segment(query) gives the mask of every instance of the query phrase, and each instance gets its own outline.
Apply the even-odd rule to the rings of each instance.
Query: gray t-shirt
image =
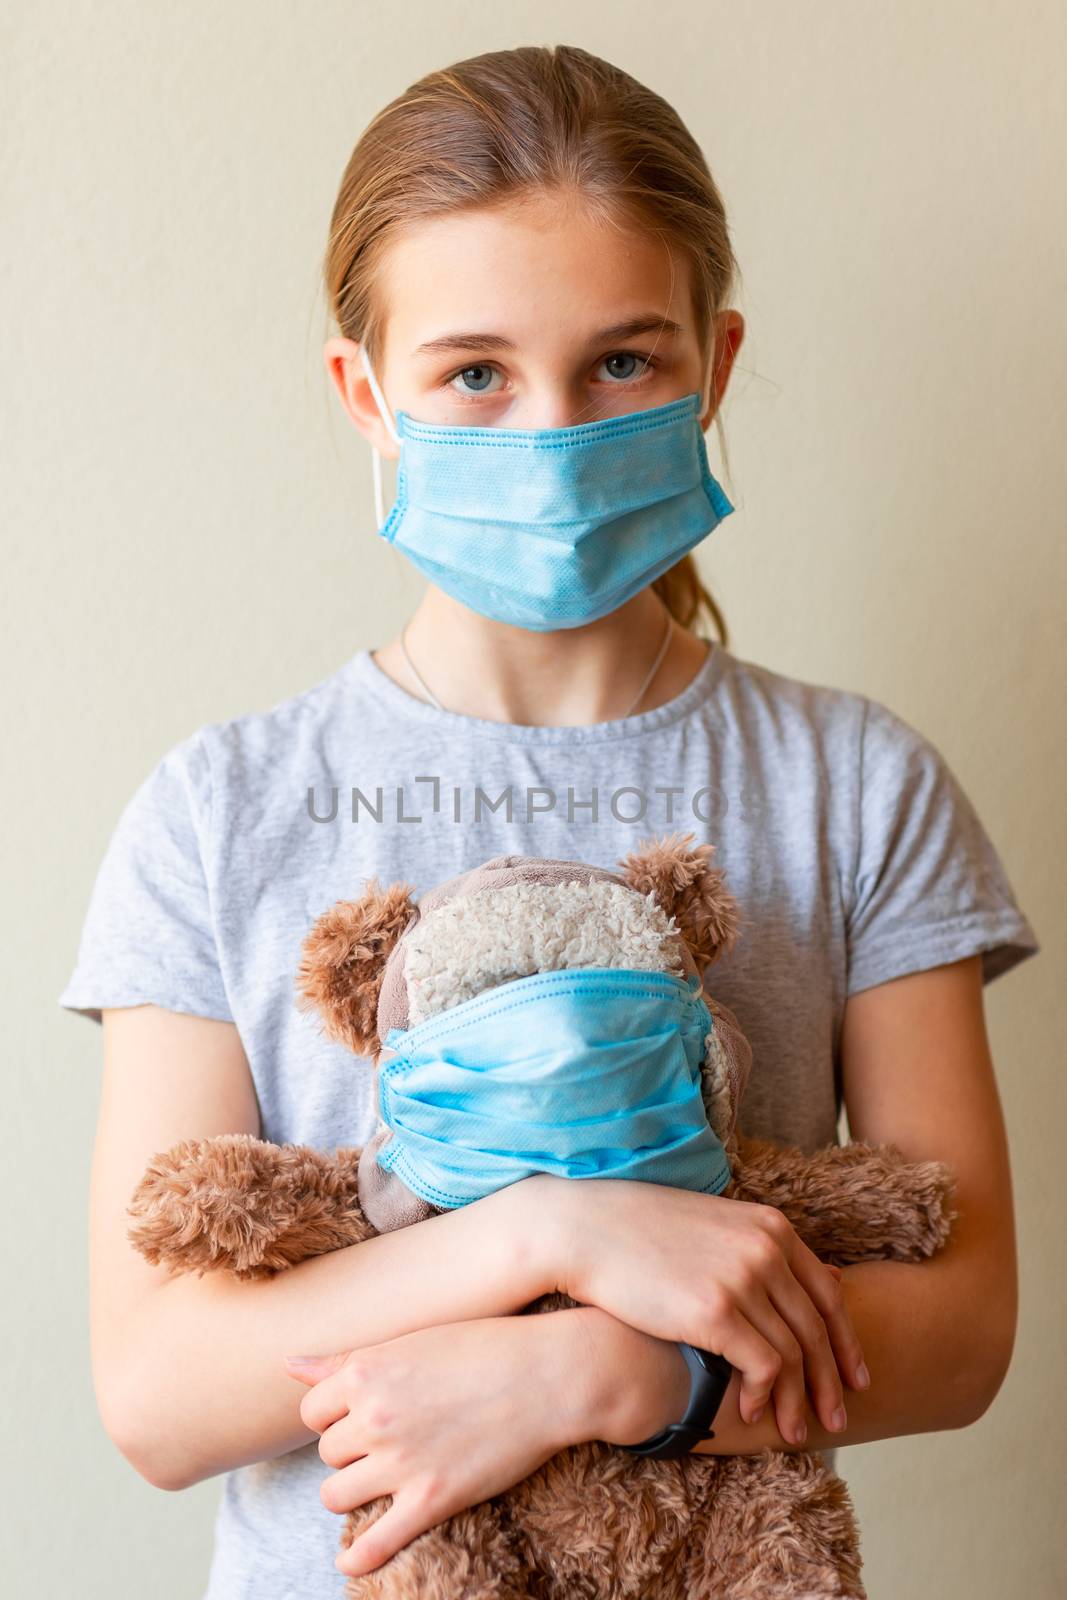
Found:
[[[648,834],[679,831],[709,842],[745,917],[742,938],[706,975],[707,990],[730,1006],[754,1047],[753,1071],[739,1120],[743,1131],[813,1149],[836,1140],[841,1105],[839,1043],[845,1000],[859,990],[980,952],[986,983],[1040,949],[992,842],[944,758],[922,734],[875,699],[775,673],[716,645],[684,691],[649,712],[586,726],[544,727],[501,723],[438,709],[399,688],[363,649],[322,682],[266,710],[203,726],[164,755],[123,808],[96,877],[75,967],[58,1003],[100,1021],[100,1008],[142,1004],[235,1021],[251,1065],[266,1139],[332,1148],[365,1143],[376,1127],[372,1079],[293,1002],[301,942],[315,918],[338,899],[356,897],[371,876],[427,888],[503,852],[576,859],[610,868]],[[207,1600],[321,1600],[342,1595],[346,1579],[333,1566],[343,1519],[322,1507],[318,1488],[328,1472],[313,1441],[303,1449],[225,1474]]]

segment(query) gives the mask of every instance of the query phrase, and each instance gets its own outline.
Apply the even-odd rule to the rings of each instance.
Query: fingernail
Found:
[[[765,1405],[761,1405],[752,1415],[751,1420],[752,1424],[758,1423],[765,1411]]]
[[[869,1373],[865,1363],[861,1362],[857,1369],[857,1381],[860,1387],[865,1389],[869,1386],[870,1380]]]
[[[807,1430],[806,1423],[800,1422],[795,1431],[794,1437],[797,1444],[803,1444],[807,1436]]]
[[[831,1417],[831,1426],[836,1432],[844,1429],[847,1419],[844,1407],[838,1407],[833,1413]]]
[[[322,1358],[315,1355],[296,1354],[294,1355],[286,1355],[284,1359],[291,1364],[307,1366],[314,1364]]]

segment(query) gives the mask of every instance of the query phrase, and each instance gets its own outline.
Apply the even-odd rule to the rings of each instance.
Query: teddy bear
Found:
[[[501,854],[429,890],[416,902],[411,884],[368,881],[358,899],[339,901],[319,917],[303,940],[294,1003],[376,1072],[379,1124],[366,1145],[331,1152],[234,1135],[182,1142],[151,1160],[131,1199],[129,1239],[147,1260],[177,1272],[222,1270],[248,1280],[435,1214],[455,1197],[404,1180],[396,1127],[381,1116],[382,1075],[391,1056],[385,1040],[487,993],[544,973],[607,967],[681,977],[704,999],[713,1024],[699,1043],[699,1102],[730,1168],[724,1196],[778,1207],[820,1260],[840,1266],[867,1259],[922,1260],[945,1245],[953,1219],[954,1176],[941,1162],[907,1163],[897,1148],[853,1142],[810,1153],[746,1137],[737,1125],[753,1055],[734,1014],[708,991],[705,972],[742,935],[743,915],[708,844],[675,834],[643,841],[611,869],[571,860]],[[514,1487],[422,1533],[375,1571],[347,1580],[350,1600],[520,1600],[762,1600],[837,1595],[863,1598],[859,1533],[847,1486],[816,1452],[772,1450],[737,1457],[691,1452],[675,1460],[644,1456],[593,1440],[562,1449]],[[340,1540],[344,1549],[392,1503],[387,1495],[346,1513]],[[577,1303],[557,1292],[538,1299],[519,1314],[546,1312]]]

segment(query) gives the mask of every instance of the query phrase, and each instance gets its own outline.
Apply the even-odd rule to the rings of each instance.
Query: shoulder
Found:
[[[746,774],[746,805],[763,807],[762,815],[802,841],[818,829],[835,853],[844,886],[852,883],[863,865],[871,867],[905,831],[929,842],[951,828],[979,831],[974,809],[937,744],[904,716],[871,694],[779,672],[753,662],[733,658],[723,673],[723,704]]]
[[[740,733],[748,740],[784,747],[807,745],[836,761],[858,761],[866,724],[873,708],[893,714],[861,692],[785,673],[725,651],[720,688],[728,715],[733,717]]]
[[[787,674],[724,651],[725,666],[722,676],[728,695],[752,717],[760,718],[781,737],[804,735],[870,763],[891,755],[941,758],[934,741],[900,713],[871,694]]]
[[[184,781],[198,804],[208,806],[230,792],[251,790],[259,781],[268,785],[299,769],[306,770],[309,756],[319,749],[330,730],[341,735],[344,723],[358,724],[357,690],[348,661],[323,679],[266,707],[203,724],[174,745],[161,760],[156,771],[169,770]]]

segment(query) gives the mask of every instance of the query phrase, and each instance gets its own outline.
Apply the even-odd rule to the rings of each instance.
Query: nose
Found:
[[[603,404],[592,402],[581,389],[560,382],[547,384],[527,391],[522,405],[509,414],[508,426],[527,429],[555,429],[569,427],[596,419],[606,414]]]

